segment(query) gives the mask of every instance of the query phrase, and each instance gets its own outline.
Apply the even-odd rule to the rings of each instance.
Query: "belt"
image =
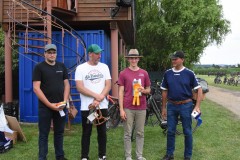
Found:
[[[188,102],[192,101],[192,99],[188,99],[180,101],[175,101],[168,99],[168,102],[170,102],[176,105],[184,104]]]

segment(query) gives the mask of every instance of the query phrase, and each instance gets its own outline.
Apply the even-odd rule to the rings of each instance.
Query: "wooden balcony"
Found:
[[[75,0],[76,4],[76,11],[68,10],[67,4],[67,0],[51,0],[51,11],[53,15],[59,18],[68,24],[75,29],[87,30],[95,30],[99,29],[110,30],[110,22],[116,22],[121,33],[127,44],[134,44],[134,31],[135,21],[133,18],[133,11],[132,7],[120,6],[120,7],[116,5],[116,0]],[[30,10],[24,10],[21,6],[21,0],[18,1],[19,5],[12,6],[12,0],[0,0],[0,7],[1,8],[0,15],[0,25],[6,24],[10,22],[14,19],[24,22],[37,23],[37,18],[36,14],[28,14],[34,9],[29,6],[23,5]],[[28,3],[39,9],[46,11],[47,5],[47,0],[24,0]],[[10,12],[15,12],[15,17],[9,17]],[[40,15],[45,14],[38,10],[34,10]]]

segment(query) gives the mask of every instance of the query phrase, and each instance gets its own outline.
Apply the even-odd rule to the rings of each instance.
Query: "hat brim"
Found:
[[[144,56],[139,56],[135,55],[137,56],[125,56],[125,58],[134,58],[134,57],[138,58],[142,58]]]
[[[104,49],[100,49],[98,50],[97,50],[91,53],[93,53],[98,54],[102,52],[103,50],[104,52]]]
[[[56,48],[50,48],[46,50],[44,51],[46,52],[50,50],[55,50],[56,52]]]
[[[175,56],[171,56],[170,59],[175,59],[179,58],[184,59],[184,57]]]
[[[171,56],[170,59],[176,59],[180,57],[175,56]]]

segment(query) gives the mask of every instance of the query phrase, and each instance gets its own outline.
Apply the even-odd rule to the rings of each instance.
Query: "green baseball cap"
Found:
[[[104,51],[104,50],[100,48],[101,47],[96,44],[91,44],[88,48],[87,51],[89,52],[87,53],[92,52],[96,54],[100,53],[100,52]]]

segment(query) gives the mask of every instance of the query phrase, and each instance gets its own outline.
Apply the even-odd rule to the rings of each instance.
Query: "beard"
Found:
[[[47,62],[51,63],[55,63],[55,60],[46,59],[47,61]]]

